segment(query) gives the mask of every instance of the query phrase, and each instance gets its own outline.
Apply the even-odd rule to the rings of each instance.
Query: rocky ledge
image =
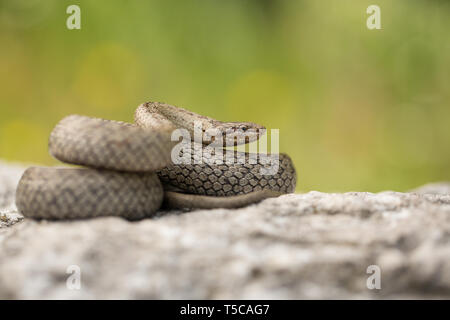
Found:
[[[0,164],[0,196],[4,198],[0,212],[0,299],[29,298],[53,299],[58,298],[177,298],[190,299],[213,298],[260,299],[359,298],[450,298],[450,183],[430,184],[409,193],[383,192],[377,194],[360,192],[337,194],[314,192],[288,195],[236,210],[203,210],[188,212],[160,212],[157,217],[137,222],[129,222],[120,218],[106,218],[69,222],[52,222],[23,219],[12,204],[14,192],[10,189],[16,182],[22,168]]]

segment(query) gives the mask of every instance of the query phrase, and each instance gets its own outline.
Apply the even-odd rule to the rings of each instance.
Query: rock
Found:
[[[68,222],[22,220],[17,212],[9,211],[7,219],[16,221],[0,227],[0,299],[33,298],[49,299],[84,298],[118,298],[249,299],[370,298],[450,298],[450,193],[401,193],[388,191],[376,194],[359,192],[332,194],[316,192],[287,195],[238,210],[202,210],[190,212],[161,212],[153,219],[131,222],[118,218],[105,218]],[[368,266],[378,266],[381,273],[381,289],[368,290]],[[67,285],[78,275],[79,269],[81,289],[72,291]]]
[[[23,173],[26,168],[23,166],[9,164],[4,162],[0,161],[0,210],[10,207],[14,204],[15,189],[19,180]]]
[[[10,226],[22,220],[23,216],[18,213],[15,204],[15,193],[16,187],[26,167],[21,165],[15,165],[8,163],[0,161],[0,229],[6,227]]]
[[[446,194],[450,194],[450,182],[448,183],[443,182],[439,183],[433,183],[427,184],[423,186],[413,190],[410,191],[422,194],[441,194],[445,195]]]

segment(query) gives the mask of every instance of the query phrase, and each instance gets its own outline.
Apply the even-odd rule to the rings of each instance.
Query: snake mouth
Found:
[[[216,147],[223,147],[221,148],[237,146],[250,143],[258,140],[261,136],[265,134],[266,130],[265,128],[261,129],[247,128],[245,130],[241,129],[228,128],[227,130],[223,130],[219,128],[212,128],[214,129],[203,130],[201,137],[201,141],[194,138],[193,141],[206,145],[210,145]],[[194,137],[199,136],[194,133]]]

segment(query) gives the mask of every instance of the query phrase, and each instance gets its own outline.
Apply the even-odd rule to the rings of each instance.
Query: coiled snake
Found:
[[[153,215],[164,204],[170,208],[235,208],[294,191],[296,182],[296,174],[291,159],[285,154],[279,154],[276,170],[270,174],[264,173],[271,165],[266,158],[259,155],[251,161],[251,153],[231,151],[232,161],[222,161],[228,149],[218,148],[223,144],[234,146],[255,141],[265,132],[264,127],[248,122],[223,122],[193,113],[185,109],[157,102],[149,102],[140,105],[135,112],[135,124],[105,120],[76,115],[68,116],[58,123],[50,135],[49,150],[53,156],[63,162],[88,167],[80,168],[32,167],[26,170],[19,183],[16,194],[16,205],[24,216],[33,218],[58,219],[90,218],[100,216],[120,216],[130,219],[139,219]],[[176,149],[178,142],[171,139],[175,129],[181,129],[191,137],[192,143],[188,148]],[[174,163],[173,156],[179,156],[186,161]],[[199,125],[201,129],[199,138],[194,127]]]

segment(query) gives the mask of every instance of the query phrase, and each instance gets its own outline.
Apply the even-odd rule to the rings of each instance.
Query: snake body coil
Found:
[[[282,194],[295,191],[296,175],[291,159],[285,154],[279,154],[277,171],[270,175],[261,173],[271,165],[259,155],[254,163],[249,161],[249,153],[233,152],[234,160],[230,163],[221,161],[224,150],[212,147],[214,140],[206,132],[211,129],[218,130],[224,137],[222,142],[237,145],[257,140],[265,128],[252,123],[238,122],[221,122],[174,106],[150,101],[139,106],[135,114],[135,124],[72,115],[60,121],[50,135],[49,150],[54,157],[64,162],[84,166],[89,168],[54,168],[32,167],[25,172],[19,183],[16,194],[16,205],[24,216],[33,218],[58,219],[90,218],[100,216],[120,216],[130,219],[139,219],[153,215],[161,206],[163,199],[168,208],[237,208]],[[172,163],[173,151],[176,144],[170,137],[174,129],[186,129],[194,137],[194,125],[199,123],[203,126],[203,134],[198,141],[192,141],[192,153],[186,157],[188,163]],[[188,149],[184,149],[180,154],[186,153]]]
[[[139,173],[119,172],[107,170],[72,168],[54,168],[32,167],[26,170],[18,186],[16,198],[17,206],[22,214],[27,217],[52,219],[77,218],[88,218],[100,216],[121,216],[130,219],[141,219],[158,210],[163,202],[163,191],[161,183],[155,173]]]

